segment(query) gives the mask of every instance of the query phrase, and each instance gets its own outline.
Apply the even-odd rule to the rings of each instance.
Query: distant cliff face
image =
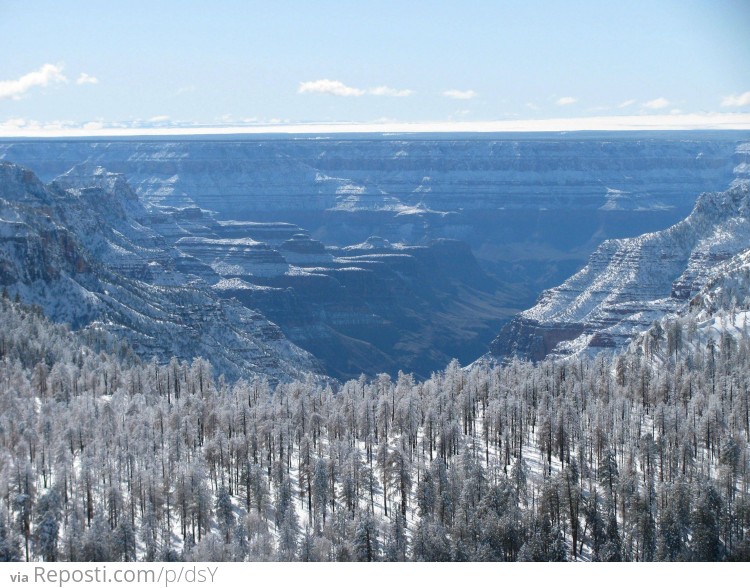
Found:
[[[423,246],[393,245],[382,239],[370,239],[362,244],[345,248],[328,247],[322,253],[316,241],[306,241],[299,235],[279,247],[280,254],[290,260],[290,271],[274,276],[245,277],[241,280],[224,280],[214,286],[226,295],[235,297],[251,308],[257,308],[280,326],[291,340],[314,353],[324,364],[328,372],[341,377],[355,377],[360,373],[410,371],[424,377],[455,356],[467,363],[482,354],[495,329],[513,314],[512,305],[519,295],[514,289],[491,278],[481,269],[468,246],[460,241],[438,240]]]
[[[250,212],[339,210],[344,211],[385,210],[404,215],[494,209],[571,209],[636,210],[691,204],[695,194],[729,183],[733,176],[733,155],[738,137],[734,134],[666,133],[616,134],[594,136],[555,134],[453,136],[449,135],[408,136],[328,137],[284,136],[177,140],[75,140],[0,142],[0,158],[28,165],[48,181],[84,161],[124,174],[137,193],[149,202],[173,206],[195,204],[234,219]]]
[[[646,329],[656,320],[685,306],[708,283],[717,279],[726,268],[725,262],[750,249],[750,198],[747,182],[737,181],[730,190],[719,193],[705,193],[700,196],[693,211],[687,218],[668,229],[628,239],[606,241],[592,255],[587,265],[561,285],[544,292],[535,306],[517,316],[500,334],[490,347],[495,356],[519,356],[537,359],[550,355],[566,355],[624,346],[636,334]]]
[[[220,221],[283,222],[301,227],[321,243],[343,247],[360,243],[374,235],[410,245],[425,245],[439,238],[466,241],[486,271],[502,281],[517,285],[533,296],[561,282],[584,264],[589,254],[605,239],[634,236],[668,227],[689,213],[699,192],[725,190],[742,166],[749,167],[748,155],[735,152],[748,135],[734,132],[655,132],[651,133],[585,133],[479,134],[286,136],[282,135],[175,139],[60,140],[0,141],[0,157],[32,168],[47,182],[83,162],[121,173],[147,206],[215,211]],[[252,237],[276,247],[265,238]]]

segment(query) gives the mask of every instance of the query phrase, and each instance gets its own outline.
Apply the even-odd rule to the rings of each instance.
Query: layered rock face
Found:
[[[248,238],[228,239],[213,239],[205,237],[181,237],[175,244],[178,249],[187,254],[192,256],[209,265],[216,274],[227,278],[257,276],[268,277],[282,275],[288,270],[289,266],[285,259],[276,251],[264,244]]]
[[[715,187],[717,179],[728,184],[732,176],[732,156],[738,136],[730,133],[670,133],[613,134],[441,135],[392,136],[383,135],[323,137],[283,136],[175,140],[67,140],[0,143],[0,157],[31,166],[47,181],[84,161],[123,173],[138,194],[150,202],[183,207],[191,203],[235,219],[249,212],[346,210],[386,210],[404,215],[465,210],[566,208],[628,210],[692,204],[693,195]]]
[[[747,165],[747,156],[737,156],[735,148],[748,134],[729,132],[646,133],[347,135],[323,137],[277,135],[175,139],[68,140],[0,141],[0,158],[30,166],[47,182],[82,162],[122,173],[146,205],[194,215],[200,208],[217,212],[217,220],[285,223],[306,229],[312,237],[328,245],[349,246],[377,235],[394,243],[427,244],[439,238],[466,241],[484,268],[501,281],[516,284],[534,295],[561,282],[584,264],[589,254],[605,239],[627,237],[665,228],[687,216],[698,193],[725,189],[734,178],[737,165]],[[276,248],[281,244],[262,236],[243,233],[244,227],[225,238],[252,238]]]
[[[634,337],[628,348],[628,354],[639,362],[643,357],[657,366],[669,361],[694,357],[698,354],[713,354],[719,352],[728,356],[737,353],[742,354],[746,348],[742,342],[747,340],[750,324],[750,248],[730,256],[722,255],[725,259],[714,264],[710,273],[696,292],[691,292],[689,301],[678,307],[675,312],[667,313],[646,330]]]
[[[257,312],[214,294],[198,276],[182,271],[179,262],[185,255],[149,226],[150,215],[120,176],[95,168],[89,176],[79,168],[46,186],[30,171],[0,161],[0,283],[12,293],[18,293],[26,304],[40,304],[52,320],[70,323],[73,327],[125,338],[145,360],[155,356],[165,362],[173,356],[184,359],[204,356],[229,378],[262,374],[273,379],[300,377],[319,368],[311,355],[290,343],[279,328]],[[172,225],[168,233],[180,233],[185,229],[163,217],[157,226]],[[199,262],[192,269],[204,268]]]
[[[492,334],[514,311],[511,305],[519,294],[513,288],[495,281],[482,270],[466,244],[458,241],[439,240],[423,246],[404,246],[374,237],[362,244],[344,248],[325,247],[301,234],[282,244],[278,252],[290,261],[290,271],[283,275],[264,277],[244,277],[240,280],[222,280],[213,287],[227,296],[234,296],[248,307],[257,308],[280,326],[291,340],[314,353],[324,364],[328,372],[339,377],[355,377],[360,373],[397,372],[400,368],[424,377],[455,356],[466,362],[481,354]]]
[[[143,357],[209,357],[227,377],[263,373],[276,379],[320,368],[341,378],[404,369],[426,376],[458,355],[465,362],[482,353],[487,340],[513,312],[512,301],[517,293],[484,273],[468,246],[460,241],[439,240],[420,246],[406,246],[375,237],[352,247],[326,247],[302,228],[289,223],[217,221],[214,215],[198,208],[144,207],[122,177],[98,166],[78,165],[46,186],[27,170],[3,162],[0,192],[2,203],[0,281],[27,302],[41,304],[52,319],[71,323],[76,328],[96,328],[125,337]],[[317,362],[291,342],[315,354]]]
[[[636,334],[646,329],[656,320],[683,307],[710,282],[717,279],[726,269],[725,263],[750,249],[750,199],[747,182],[740,177],[727,192],[705,193],[700,196],[692,213],[684,220],[668,229],[628,239],[606,241],[594,253],[585,267],[561,285],[545,292],[534,307],[522,313],[506,326],[491,346],[491,353],[501,357],[514,355],[535,359],[550,355],[567,355],[623,346]]]

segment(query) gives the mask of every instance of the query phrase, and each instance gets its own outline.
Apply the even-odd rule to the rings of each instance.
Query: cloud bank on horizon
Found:
[[[646,112],[663,110],[672,105],[672,101],[663,96],[640,102],[641,112],[635,115],[571,117],[567,118],[523,118],[516,116],[504,120],[446,121],[399,121],[395,120],[307,122],[276,119],[243,118],[238,120],[224,114],[220,124],[173,120],[170,115],[163,114],[127,121],[105,121],[101,119],[78,122],[71,120],[40,121],[21,117],[12,117],[0,122],[0,136],[66,136],[156,134],[213,134],[277,132],[459,132],[603,130],[750,128],[750,113],[734,112],[707,112],[684,115],[680,109],[672,109],[668,115],[650,115]],[[297,94],[325,95],[343,98],[357,98],[365,96],[406,98],[415,95],[413,90],[380,85],[365,89],[348,85],[341,81],[323,78],[298,83]],[[62,66],[47,63],[23,75],[17,79],[0,81],[0,99],[20,100],[37,87],[43,88],[69,83]],[[718,106],[734,109],[750,106],[750,91],[723,96]],[[474,90],[449,89],[438,93],[441,97],[456,100],[474,100],[480,95]],[[81,72],[75,81],[76,85],[96,85],[100,82],[96,76]],[[554,100],[554,105],[567,107],[579,102],[578,97],[564,96]],[[626,99],[615,106],[622,111],[637,104],[636,99]],[[195,91],[194,85],[177,89],[176,95]],[[537,103],[527,102],[526,108],[533,111],[541,110]]]
[[[750,130],[750,114],[720,113],[704,114],[680,114],[613,116],[595,116],[582,118],[530,119],[486,121],[451,121],[409,122],[379,121],[368,123],[295,123],[288,121],[267,121],[233,122],[222,125],[197,125],[171,120],[167,115],[159,115],[149,119],[115,123],[96,121],[79,124],[68,121],[55,121],[48,123],[23,119],[9,119],[0,123],[0,138],[23,137],[49,138],[64,137],[186,136],[193,135],[292,134],[379,133],[395,134],[422,133],[471,133],[617,131],[700,130]]]

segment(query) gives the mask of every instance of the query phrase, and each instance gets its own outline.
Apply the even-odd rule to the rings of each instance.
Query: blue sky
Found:
[[[750,2],[745,0],[677,1],[406,1],[316,1],[114,2],[71,0],[64,2],[0,0],[0,134],[79,132],[115,128],[158,129],[201,127],[356,123],[374,125],[418,124],[449,128],[451,124],[477,128],[490,121],[534,125],[533,121],[561,121],[574,128],[587,128],[587,120],[651,121],[656,126],[682,120],[720,121],[716,125],[750,125]]]

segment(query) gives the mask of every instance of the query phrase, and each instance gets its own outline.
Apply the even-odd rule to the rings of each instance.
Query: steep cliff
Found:
[[[718,278],[725,269],[724,262],[750,249],[750,201],[747,182],[740,179],[727,192],[702,194],[688,217],[670,228],[634,238],[606,241],[592,255],[587,265],[561,285],[544,292],[535,306],[523,312],[504,328],[490,348],[495,356],[515,355],[537,359],[550,355],[567,355],[584,351],[593,352],[605,348],[622,347],[636,334],[646,329],[656,320],[685,306],[706,284]]]
[[[179,251],[171,247],[159,234],[141,223],[149,215],[120,176],[98,169],[88,176],[78,170],[45,187],[29,170],[0,161],[0,283],[12,293],[18,293],[24,302],[41,305],[50,319],[71,324],[75,328],[102,330],[112,335],[124,336],[141,356],[168,361],[172,355],[186,359],[198,356],[210,357],[215,367],[230,378],[262,373],[275,380],[296,377],[317,369],[315,359],[285,339],[280,329],[255,311],[215,295],[210,289],[178,270]]]
[[[180,140],[160,139],[76,140],[0,142],[0,157],[32,166],[47,181],[84,161],[124,174],[137,193],[149,202],[181,207],[191,203],[237,218],[244,212],[341,210],[345,211],[386,210],[402,214],[507,208],[521,209],[568,208],[620,210],[692,204],[692,195],[731,181],[736,133],[661,133],[537,134],[521,135],[383,135],[318,137],[296,136],[232,137]]]

